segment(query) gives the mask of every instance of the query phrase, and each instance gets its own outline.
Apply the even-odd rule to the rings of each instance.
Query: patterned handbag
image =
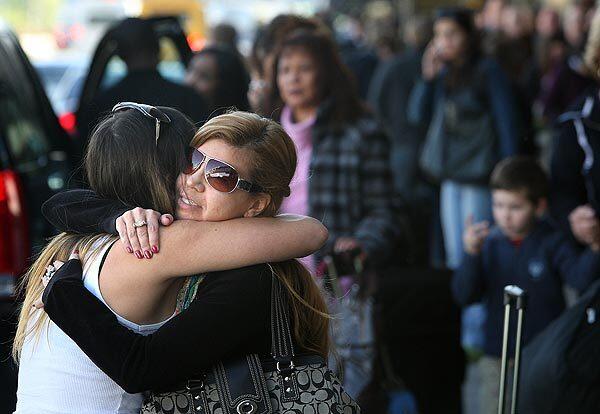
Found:
[[[189,380],[179,386],[176,392],[153,392],[141,412],[147,414],[292,414],[309,412],[317,414],[337,413],[342,414],[360,414],[360,407],[344,390],[340,382],[328,368],[323,358],[317,355],[298,355],[294,353],[286,295],[277,277],[273,276],[271,302],[272,348],[271,357],[261,359],[256,353],[240,358],[219,363],[201,377]]]

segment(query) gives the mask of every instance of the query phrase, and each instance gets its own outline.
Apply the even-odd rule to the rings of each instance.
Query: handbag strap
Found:
[[[278,364],[278,370],[286,368],[293,368],[293,358],[295,354],[291,332],[289,311],[288,296],[287,292],[283,289],[282,284],[271,265],[268,265],[272,273],[271,306],[271,334],[272,338],[271,349],[271,354]],[[279,367],[280,363],[289,365],[284,367]]]

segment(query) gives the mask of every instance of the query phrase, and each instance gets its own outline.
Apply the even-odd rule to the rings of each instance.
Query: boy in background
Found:
[[[474,223],[468,218],[463,236],[464,256],[461,264],[454,274],[452,288],[455,299],[462,306],[483,300],[487,308],[487,318],[484,330],[484,356],[480,359],[481,383],[480,413],[496,413],[499,388],[504,310],[503,291],[505,285],[517,285],[528,292],[528,301],[523,330],[524,346],[564,310],[563,284],[567,284],[581,294],[600,274],[600,243],[594,242],[582,251],[544,215],[547,207],[548,179],[544,171],[533,159],[519,156],[508,158],[500,162],[493,171],[490,183],[493,203],[492,207],[495,226],[491,227],[487,222]],[[514,328],[509,333],[509,356],[514,356]],[[515,321],[511,319],[511,329],[516,327]]]

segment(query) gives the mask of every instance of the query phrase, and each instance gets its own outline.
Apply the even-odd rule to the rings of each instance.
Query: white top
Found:
[[[16,414],[43,414],[47,413],[70,414],[139,413],[143,402],[143,394],[128,394],[96,366],[66,334],[50,320],[48,326],[43,329],[36,341],[35,334],[26,339],[22,351],[19,369]],[[101,239],[93,250],[95,255],[91,260],[84,260],[83,274],[85,287],[106,304],[99,288],[99,274],[101,262],[110,245],[106,239]],[[150,325],[139,325],[116,315],[121,324],[143,335],[147,335],[155,331],[167,321]],[[37,315],[33,317],[30,323],[44,311],[35,311]]]

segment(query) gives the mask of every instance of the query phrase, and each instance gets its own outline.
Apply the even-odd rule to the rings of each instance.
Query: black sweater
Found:
[[[267,265],[258,265],[240,269],[210,273],[199,286],[196,298],[187,310],[173,318],[152,335],[144,336],[135,333],[119,324],[115,316],[106,306],[84,287],[80,274],[57,280],[46,293],[45,309],[50,317],[69,337],[73,339],[93,362],[126,391],[131,393],[154,389],[169,389],[172,385],[196,376],[220,360],[251,353],[266,355],[270,353],[270,310],[271,274]],[[97,222],[95,231],[108,231],[106,227],[97,227],[114,221],[121,213],[115,213],[126,207],[112,201],[98,199],[93,193],[77,190],[55,196],[45,204],[43,211],[47,218],[61,229],[78,230],[91,231],[90,223]],[[85,213],[81,209],[85,203],[88,208],[103,204],[111,210],[112,218],[100,217],[101,209],[93,207]],[[76,202],[82,194],[87,196],[84,204]],[[69,206],[66,213],[63,201]],[[90,211],[94,211],[95,217],[91,217]]]

